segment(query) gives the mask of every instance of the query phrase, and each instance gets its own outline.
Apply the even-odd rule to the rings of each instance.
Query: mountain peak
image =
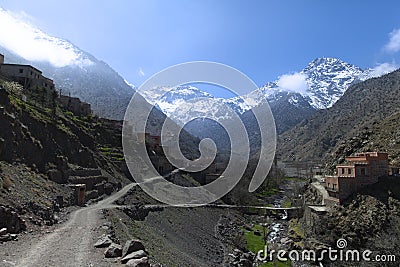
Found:
[[[330,57],[319,57],[317,58],[316,58],[312,61],[309,63],[312,64],[317,65],[327,63],[344,63],[344,61],[338,58]]]
[[[362,71],[362,69],[354,65],[337,58],[327,57],[319,57],[321,58],[317,58],[310,62],[307,66],[303,71],[304,72],[313,69],[318,69],[318,71],[321,71],[321,69],[327,69],[327,71],[336,71],[342,69],[342,70],[351,69],[358,71]]]

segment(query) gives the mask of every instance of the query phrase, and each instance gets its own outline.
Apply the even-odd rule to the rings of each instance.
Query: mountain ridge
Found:
[[[355,84],[370,78],[379,73],[373,72],[373,69],[361,69],[361,68],[336,58],[323,57],[314,59],[302,70],[296,73],[281,76],[275,81],[267,83],[255,91],[243,96],[239,96],[226,99],[216,97],[193,86],[180,86],[173,88],[164,86],[156,89],[150,93],[143,93],[148,102],[154,105],[160,109],[168,116],[173,118],[178,121],[187,121],[187,109],[179,108],[185,105],[197,98],[210,98],[216,105],[226,105],[240,115],[250,110],[264,100],[259,98],[260,94],[267,100],[276,119],[277,128],[278,134],[282,133],[308,118],[318,110],[329,108],[343,95],[350,85]],[[219,111],[209,112],[199,112],[198,114],[202,116],[205,114],[211,115],[210,119],[218,120],[220,118],[212,115],[215,114],[222,116],[227,113],[223,109]],[[197,110],[201,110],[206,111],[209,107],[203,106],[203,108],[197,106]],[[287,88],[281,87],[288,83],[292,88]],[[296,83],[303,87],[305,88],[296,88]]]

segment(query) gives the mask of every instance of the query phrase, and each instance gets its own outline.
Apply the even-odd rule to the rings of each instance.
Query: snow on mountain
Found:
[[[128,81],[129,80],[124,79],[124,82],[133,89],[136,89],[136,86]]]
[[[188,122],[189,118],[194,115],[198,117],[203,117],[222,118],[226,116],[225,111],[222,111],[221,106],[221,99],[215,98],[210,94],[206,92],[204,92],[193,86],[188,85],[184,85],[172,88],[167,86],[158,87],[147,91],[138,91],[149,103],[157,107],[165,113],[169,117],[182,125]]]
[[[331,107],[344,93],[351,84],[358,82],[368,77],[361,76],[364,72],[361,68],[345,62],[341,60],[333,58],[318,58],[310,63],[302,72],[307,76],[307,83],[309,87],[307,91],[307,96],[310,100],[309,101],[310,105],[317,109],[323,109]]]
[[[294,125],[300,120],[302,120],[302,116],[297,116],[296,119],[290,118],[290,114],[283,114],[287,110],[292,110],[291,105],[298,114],[308,115],[312,114],[312,110],[325,109],[331,107],[344,93],[352,84],[387,73],[395,69],[395,64],[389,65],[382,64],[373,69],[368,69],[364,70],[356,66],[335,58],[318,58],[310,62],[302,71],[295,73],[282,75],[275,81],[267,83],[258,89],[246,95],[227,99],[215,98],[210,94],[202,91],[195,87],[191,86],[180,86],[176,88],[164,87],[160,87],[150,92],[143,92],[144,97],[151,103],[157,106],[170,117],[178,121],[186,121],[188,114],[195,115],[194,111],[197,110],[199,116],[203,116],[208,115],[215,119],[227,116],[226,107],[218,111],[217,109],[225,105],[229,107],[237,113],[242,114],[256,106],[266,99],[269,102],[273,112],[280,113],[275,115],[288,121]],[[195,107],[190,108],[188,102],[197,98],[208,98],[213,100],[197,102]],[[210,102],[215,104],[210,106]]]
[[[16,17],[10,12],[5,10],[0,7],[0,35],[0,45],[12,52],[30,61],[46,61],[50,63],[55,67],[62,67],[70,65],[74,65],[82,67],[88,66],[95,63],[84,53],[68,41],[48,35],[42,31]]]
[[[278,80],[266,84],[258,89],[265,97],[269,103],[276,102],[290,94],[287,101],[293,105],[299,105],[301,99],[306,100],[310,106],[316,109],[324,109],[329,108],[340,99],[340,98],[349,87],[351,85],[368,79],[373,77],[377,77],[390,72],[396,69],[396,65],[387,63],[381,64],[374,68],[364,70],[356,66],[335,58],[318,58],[309,63],[307,67],[301,71],[297,73],[281,76]],[[251,105],[247,105],[238,97],[226,100],[225,102],[237,106],[236,110],[242,113],[250,109],[258,104],[258,100],[253,95],[247,95],[242,97],[251,102]],[[292,79],[292,84],[290,89],[282,87],[282,76],[287,79]],[[298,75],[304,76],[304,81],[299,81]],[[306,89],[302,88],[304,84],[308,87]],[[298,89],[295,89],[296,85],[298,85]]]

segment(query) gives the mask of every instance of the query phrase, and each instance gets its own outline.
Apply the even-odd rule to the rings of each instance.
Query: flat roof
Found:
[[[344,164],[340,165],[336,165],[336,167],[349,167],[353,168],[356,166],[352,165],[347,165]]]
[[[36,70],[42,74],[42,71],[30,65],[18,64],[12,64],[4,63],[6,64],[2,64],[2,66],[9,66],[24,67],[29,67],[34,69],[35,70]]]

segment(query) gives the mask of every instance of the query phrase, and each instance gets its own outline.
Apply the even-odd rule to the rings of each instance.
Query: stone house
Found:
[[[53,80],[43,76],[40,70],[30,65],[14,64],[4,64],[4,55],[0,54],[0,74],[5,77],[22,85],[25,90],[34,90],[40,88],[45,89],[49,93],[55,90],[55,88]]]
[[[83,102],[78,98],[77,97],[73,97],[61,95],[58,99],[58,101],[61,105],[63,107],[67,110],[73,112],[75,115],[80,116],[87,116],[91,114],[92,114],[91,106],[89,103]]]
[[[376,183],[380,177],[388,176],[389,172],[388,159],[388,153],[372,152],[368,152],[364,153],[359,153],[354,156],[347,157],[345,158],[346,164],[336,165],[336,174],[332,176],[325,176],[325,187],[328,192],[330,197],[340,203],[354,193],[360,190],[362,187]]]

